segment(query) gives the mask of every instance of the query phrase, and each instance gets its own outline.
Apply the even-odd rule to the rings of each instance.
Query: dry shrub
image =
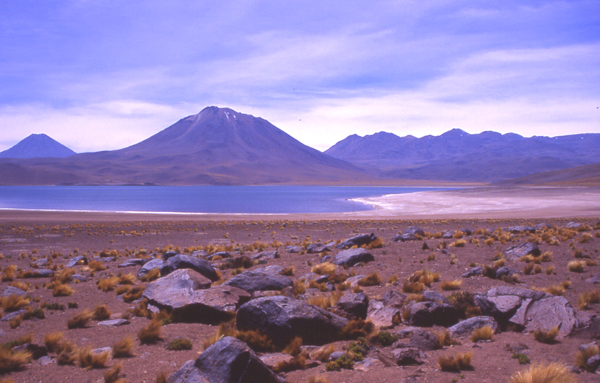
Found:
[[[240,340],[244,342],[252,349],[257,352],[271,352],[275,351],[275,347],[269,337],[258,330],[249,330],[247,331],[240,331],[236,332],[235,337]]]
[[[292,289],[292,292],[295,297],[298,297],[298,295],[304,294],[306,290],[306,288],[305,283],[303,279],[296,281],[294,281]]]
[[[153,268],[147,273],[139,278],[141,282],[148,282],[153,281],[159,278],[160,276],[160,272],[159,268]]]
[[[158,383],[167,383],[167,374],[163,371],[161,371],[157,376],[155,382]]]
[[[534,268],[534,263],[528,263],[523,269],[523,274],[528,275],[530,275]]]
[[[301,351],[302,342],[302,338],[300,337],[295,337],[286,347],[282,352],[285,353],[295,356],[299,355]]]
[[[2,278],[1,278],[3,282],[11,281],[14,279],[17,266],[15,265],[9,265],[4,268]]]
[[[100,321],[109,319],[112,313],[111,312],[105,304],[103,304],[95,307],[93,311],[93,319],[96,320]]]
[[[122,365],[119,363],[103,373],[104,382],[107,383],[123,383],[127,382],[123,379],[120,379]]]
[[[358,285],[363,286],[375,286],[380,284],[381,282],[381,277],[377,272],[373,272],[364,277],[358,281]]]
[[[310,296],[308,303],[324,309],[327,309],[335,305],[343,295],[343,292],[335,291],[328,295]]]
[[[15,329],[19,327],[21,325],[22,321],[22,316],[20,315],[15,318],[9,319],[9,325],[11,329]]]
[[[106,268],[103,263],[102,261],[92,261],[90,262],[89,262],[88,266],[92,271],[96,272],[105,270]]]
[[[594,260],[590,259],[587,259],[585,262],[586,266],[592,267],[593,266],[597,266],[598,264],[598,262]]]
[[[396,274],[392,275],[392,276],[388,278],[387,283],[390,284],[395,284],[398,280],[398,276]]]
[[[494,330],[489,326],[484,326],[474,330],[471,336],[471,341],[473,342],[477,342],[483,340],[491,340],[493,337]]]
[[[192,342],[188,339],[186,338],[178,337],[173,340],[167,345],[166,349],[170,351],[190,350],[194,347],[193,346]]]
[[[273,371],[276,373],[286,372],[298,370],[305,368],[306,356],[304,355],[297,355],[289,361],[282,361],[278,363],[273,367]]]
[[[328,289],[325,282],[319,283],[318,283],[314,280],[313,280],[309,282],[309,288],[314,288],[318,289],[323,292],[329,291],[328,290]]]
[[[465,291],[462,291],[451,294],[449,298],[453,306],[457,311],[459,317],[464,319],[476,316],[481,315],[481,309],[475,303],[474,294]]]
[[[595,345],[591,345],[593,346],[588,346],[584,348],[580,348],[577,353],[575,357],[575,361],[576,365],[585,370],[592,372],[593,368],[587,364],[587,361],[593,356],[600,354],[600,348]]]
[[[77,360],[81,368],[87,369],[94,368],[103,368],[108,360],[110,356],[110,352],[106,351],[101,353],[97,353],[93,352],[89,346],[88,347],[80,348],[77,352]]]
[[[85,328],[88,322],[92,319],[93,315],[89,310],[85,309],[80,312],[74,316],[70,318],[67,322],[67,325],[69,329],[81,328]]]
[[[162,323],[158,320],[152,320],[148,325],[140,329],[137,334],[141,344],[152,344],[157,342],[161,339],[160,334]]]
[[[587,309],[589,304],[593,303],[597,303],[600,302],[600,295],[597,290],[591,290],[593,291],[586,292],[579,295],[578,302],[579,308],[580,310]]]
[[[32,284],[19,281],[14,281],[16,282],[10,282],[9,285],[10,286],[18,288],[26,292],[28,292],[30,288],[31,285]]]
[[[439,281],[440,277],[439,273],[435,273],[424,269],[414,272],[408,279],[409,282],[418,282],[430,287],[432,282],[436,282]]]
[[[140,298],[145,290],[145,286],[141,285],[137,285],[139,286],[135,286],[128,292],[123,294],[122,297],[124,301],[124,302],[129,303]]]
[[[471,352],[467,352],[462,354],[458,353],[454,356],[439,356],[438,362],[442,371],[457,371],[471,369],[471,360],[472,356]]]
[[[331,353],[335,352],[335,348],[331,345],[326,345],[321,347],[314,352],[311,357],[312,359],[321,361],[322,362],[327,362]]]
[[[295,267],[293,264],[291,267],[285,268],[279,273],[280,275],[291,276],[294,274]]]
[[[561,296],[563,295],[565,291],[564,287],[560,284],[556,285],[552,285],[544,289],[544,291],[550,294],[557,296]]]
[[[492,267],[485,265],[484,264],[482,271],[482,276],[494,279],[496,278],[496,272],[497,268],[496,267]]]
[[[383,243],[382,239],[378,237],[373,241],[367,245],[367,249],[381,248],[383,247]]]
[[[71,282],[72,277],[76,272],[76,270],[71,268],[64,268],[58,275],[54,274],[56,275],[52,278],[52,281],[57,281],[61,284],[65,284]]]
[[[53,289],[53,296],[57,297],[64,296],[69,296],[73,294],[74,290],[69,286],[65,284],[57,284]]]
[[[58,365],[70,365],[74,364],[77,358],[77,351],[76,347],[72,342],[68,341],[63,341],[58,344],[55,349],[57,356],[56,360]]]
[[[219,265],[219,269],[223,270],[226,269],[246,269],[251,267],[255,264],[253,260],[246,256],[239,257],[233,258],[228,259]]]
[[[440,347],[449,346],[455,344],[455,342],[452,338],[452,336],[449,331],[446,329],[440,333],[438,333],[439,341],[439,345]]]
[[[583,233],[580,238],[579,241],[579,243],[587,243],[591,241],[592,241],[593,237],[590,233]]]
[[[424,286],[422,283],[416,282],[406,282],[403,284],[402,291],[405,293],[414,294],[419,293],[424,290]]]
[[[111,278],[107,278],[98,280],[97,284],[97,288],[105,292],[112,291],[115,287],[119,281],[119,277],[109,277]]]
[[[131,290],[131,286],[129,285],[124,285],[116,288],[115,291],[116,295],[121,295],[130,291]]]
[[[307,383],[330,383],[329,379],[326,376],[322,375],[313,376],[315,375],[308,377]]]
[[[466,243],[467,242],[463,239],[460,239],[450,244],[449,246],[454,247],[465,247]]]
[[[147,300],[143,299],[139,304],[132,309],[129,309],[125,312],[131,312],[134,316],[141,317],[148,317],[150,316],[150,312],[147,308]]]
[[[561,286],[566,289],[567,289],[571,286],[571,282],[570,280],[566,280],[566,281],[561,282]]]
[[[553,256],[552,252],[547,251],[543,253],[542,253],[540,257],[541,262],[548,262],[552,261],[553,257]]]
[[[56,352],[60,343],[62,342],[63,338],[63,333],[61,332],[52,332],[44,335],[44,343],[50,352]]]
[[[569,271],[574,272],[582,273],[584,270],[585,262],[581,261],[570,261],[567,265]]]
[[[559,363],[552,363],[550,364],[535,364],[531,366],[526,370],[518,372],[511,376],[510,383],[576,383],[577,381],[574,375],[570,373],[567,366]]]
[[[371,321],[367,321],[359,319],[349,321],[347,325],[341,330],[339,336],[341,339],[348,340],[358,339],[360,337],[366,338],[375,330],[375,326]],[[400,322],[399,317],[397,320],[398,324]]]
[[[119,277],[118,283],[122,285],[130,285],[135,283],[136,277],[131,273],[130,273],[123,276]]]
[[[462,284],[462,280],[454,280],[452,281],[444,281],[440,284],[440,288],[445,291],[459,290],[461,288]]]
[[[8,373],[12,371],[16,371],[22,369],[26,364],[30,362],[31,358],[31,353],[27,351],[21,351],[15,352],[9,349],[3,348],[5,347],[0,347],[0,374]]]
[[[112,345],[112,354],[113,358],[123,358],[130,357],[134,356],[133,352],[134,340],[132,336],[128,336],[117,342]]]
[[[556,270],[554,266],[548,266],[547,268],[546,266],[545,273],[548,275],[556,275]]]
[[[319,275],[334,275],[336,271],[336,267],[335,265],[328,262],[325,262],[320,264],[316,265],[311,268],[311,272],[315,273]]]
[[[551,329],[547,331],[542,329],[534,330],[532,334],[535,340],[542,343],[550,344],[554,343],[557,336],[559,332],[559,328],[556,326]]]
[[[0,307],[6,312],[12,312],[20,310],[26,306],[30,303],[29,299],[23,296],[19,295],[11,294],[12,295],[5,296],[0,298]]]

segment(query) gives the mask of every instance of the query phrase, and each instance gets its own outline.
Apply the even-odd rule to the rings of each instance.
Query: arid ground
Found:
[[[600,273],[600,193],[598,189],[578,189],[560,193],[553,188],[540,193],[529,190],[508,193],[491,190],[474,195],[474,191],[449,192],[435,195],[419,193],[409,197],[384,197],[372,202],[388,204],[387,209],[351,214],[299,216],[126,215],[79,213],[0,211],[0,249],[3,274],[0,292],[13,285],[27,290],[31,310],[43,308],[44,318],[0,322],[0,341],[5,344],[33,333],[33,344],[43,345],[47,334],[59,331],[79,349],[88,346],[93,349],[111,346],[128,336],[134,338],[133,357],[109,359],[103,368],[83,369],[78,363],[62,365],[49,358],[26,363],[21,369],[0,375],[0,379],[11,379],[15,382],[103,382],[103,374],[118,363],[122,364],[122,377],[128,382],[153,382],[162,371],[168,376],[203,351],[203,342],[218,332],[218,326],[193,323],[167,323],[161,327],[161,340],[153,344],[140,344],[137,332],[151,321],[127,312],[138,306],[137,302],[125,303],[116,293],[117,288],[103,292],[96,283],[111,276],[137,275],[140,266],[117,267],[128,258],[158,256],[170,249],[188,255],[198,249],[238,251],[250,256],[260,249],[277,250],[280,258],[268,260],[267,265],[293,266],[292,280],[297,281],[319,264],[324,254],[289,253],[284,246],[344,240],[362,233],[373,233],[382,240],[382,246],[371,249],[375,261],[346,269],[339,267],[336,273],[363,275],[377,273],[382,279],[378,285],[361,287],[370,299],[380,298],[389,290],[402,291],[404,281],[415,272],[424,269],[438,273],[441,278],[424,289],[436,291],[447,297],[456,292],[441,290],[441,282],[461,280],[460,291],[479,293],[498,286],[518,286],[530,289],[545,289],[569,281],[562,294],[576,310],[580,307],[580,294],[597,291],[597,286],[585,280]],[[508,328],[494,335],[492,341],[472,342],[468,337],[455,339],[455,344],[428,352],[423,365],[378,367],[367,372],[356,370],[326,371],[326,363],[281,374],[290,382],[305,382],[312,376],[324,376],[331,382],[507,382],[514,373],[529,367],[512,358],[515,352],[523,353],[534,363],[558,361],[575,369],[578,346],[596,341],[590,331],[559,338],[552,344],[540,343],[529,333]],[[529,242],[537,242],[546,259],[529,272],[511,281],[480,276],[461,278],[467,269],[480,265],[493,266],[503,255],[508,246]],[[28,277],[37,267],[32,263],[44,258],[50,258],[48,266],[58,275],[73,256],[84,255],[90,260],[102,253],[118,259],[104,262],[105,270],[93,271],[88,264],[73,266],[75,273],[88,277],[88,282],[66,282],[73,292],[66,296],[53,296],[52,278]],[[68,329],[67,321],[84,309],[92,309],[105,303],[114,318],[129,317],[130,324],[117,327],[100,326],[93,318],[84,328]],[[441,371],[438,357],[472,352],[471,368],[458,372]],[[426,234],[423,239],[391,243],[392,237],[412,226],[419,226]],[[165,348],[175,337],[185,337],[192,342],[192,350],[170,351]],[[549,227],[535,232],[510,232],[505,229],[512,226],[531,226],[544,223]],[[600,382],[600,375],[580,370],[576,378],[581,382]],[[505,265],[523,273],[527,262],[506,260]],[[585,265],[582,272],[569,271],[567,263],[580,259]],[[582,308],[588,314],[600,313],[600,303],[591,303]],[[389,352],[391,348],[373,344],[372,354]],[[228,280],[237,269],[221,269],[222,280]],[[348,340],[332,344],[336,350],[348,348]],[[457,232],[453,238],[441,238],[441,234],[450,230]],[[401,323],[387,331],[394,333],[408,326]],[[134,277],[134,286],[149,284]],[[4,317],[11,313],[5,307]],[[432,328],[438,333],[444,328]]]

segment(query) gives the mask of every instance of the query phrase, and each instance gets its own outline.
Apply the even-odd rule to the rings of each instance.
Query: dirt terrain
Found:
[[[441,282],[461,280],[460,291],[479,293],[498,286],[518,286],[530,289],[542,289],[570,281],[563,295],[576,310],[579,306],[580,295],[598,288],[585,280],[599,273],[600,224],[598,218],[542,219],[397,220],[393,219],[361,220],[281,220],[276,217],[262,220],[159,219],[109,220],[92,215],[70,219],[39,215],[36,219],[23,213],[23,219],[0,217],[0,263],[4,270],[0,293],[12,284],[27,289],[31,309],[43,308],[45,319],[31,318],[12,328],[15,322],[0,321],[0,341],[4,344],[32,333],[34,344],[43,345],[45,334],[58,331],[78,347],[98,348],[111,346],[128,336],[134,337],[133,356],[109,360],[103,368],[84,369],[78,365],[58,365],[54,359],[44,366],[37,359],[27,363],[19,370],[0,375],[0,379],[11,379],[15,382],[103,382],[103,374],[118,363],[122,364],[122,377],[128,382],[153,382],[162,371],[169,376],[189,360],[195,359],[203,350],[203,341],[217,333],[218,326],[193,323],[166,323],[160,330],[161,340],[153,344],[141,344],[137,333],[151,322],[149,318],[128,315],[131,324],[117,327],[98,326],[98,320],[91,320],[84,328],[68,329],[67,321],[81,311],[105,304],[116,319],[137,306],[137,302],[126,303],[117,296],[115,290],[104,292],[96,286],[97,282],[110,276],[136,275],[141,266],[117,267],[128,258],[154,256],[159,257],[168,250],[189,254],[197,249],[239,251],[251,256],[260,249],[277,250],[280,257],[250,268],[277,265],[294,268],[292,278],[295,282],[321,262],[323,254],[289,253],[284,246],[344,240],[362,233],[373,233],[382,240],[382,245],[370,250],[376,260],[344,270],[340,266],[336,273],[377,274],[382,278],[378,285],[361,287],[370,299],[380,298],[389,290],[402,291],[404,281],[415,272],[424,269],[438,273],[441,278],[424,289],[436,291],[447,297],[456,292],[441,290]],[[427,356],[423,365],[378,367],[366,372],[356,370],[326,371],[326,364],[280,374],[290,382],[306,382],[311,377],[324,376],[331,382],[507,382],[515,372],[527,368],[511,356],[518,351],[528,356],[532,363],[556,361],[574,367],[578,346],[595,341],[591,332],[558,338],[554,344],[540,343],[529,333],[504,329],[488,341],[474,343],[468,337],[455,339],[456,344],[425,352]],[[519,275],[512,281],[477,276],[462,279],[462,274],[476,265],[491,265],[503,255],[508,247],[529,241],[537,242],[542,252],[551,254],[540,264],[542,272]],[[74,291],[68,296],[53,296],[50,278],[25,278],[24,271],[33,270],[32,262],[50,257],[49,267],[59,274],[69,260],[78,255],[84,255],[90,260],[104,252],[117,257],[115,261],[104,261],[105,271],[92,271],[89,265],[74,265],[76,273],[90,278],[87,282],[67,282]],[[441,371],[438,357],[472,352],[471,368],[457,372]],[[544,232],[528,233],[510,233],[502,228],[546,223],[555,242],[545,240]],[[411,226],[418,226],[426,232],[425,238],[402,242],[390,242],[393,236],[404,231]],[[170,351],[165,348],[175,337],[185,337],[192,342],[192,350]],[[586,262],[582,273],[569,271],[567,264],[576,257]],[[578,379],[582,382],[600,382],[600,375],[579,370]],[[468,228],[473,234],[456,234],[453,238],[441,239],[441,233],[451,230],[460,231]],[[506,260],[505,265],[522,272],[527,262]],[[587,314],[599,314],[600,304],[591,303],[584,309]],[[223,280],[230,279],[236,269],[224,269],[220,271]],[[375,344],[367,355],[385,351],[385,347]],[[349,346],[349,341],[333,343],[337,351]],[[394,333],[407,326],[402,322],[387,331]],[[570,222],[582,224],[577,228],[565,229]],[[10,265],[16,265],[14,276],[10,275]],[[133,285],[148,285],[136,278]],[[556,272],[545,273],[552,266]]]

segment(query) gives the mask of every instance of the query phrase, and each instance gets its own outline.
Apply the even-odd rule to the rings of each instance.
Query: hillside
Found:
[[[549,172],[538,173],[528,176],[504,182],[503,184],[510,185],[541,185],[572,186],[600,186],[600,163],[590,165]]]
[[[12,147],[4,151],[0,152],[0,158],[18,158],[22,159],[29,158],[33,158],[54,157],[58,158],[67,157],[76,154],[74,151],[53,139],[45,134],[31,134],[31,135],[22,140]]]

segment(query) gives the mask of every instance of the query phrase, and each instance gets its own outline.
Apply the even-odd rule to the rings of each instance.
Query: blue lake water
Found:
[[[406,193],[433,190],[449,190],[445,188],[382,187],[297,186],[0,186],[0,209],[54,210],[71,211],[151,212],[200,213],[261,213],[266,214],[289,213],[328,213],[372,210],[370,206],[347,200],[353,198]]]

